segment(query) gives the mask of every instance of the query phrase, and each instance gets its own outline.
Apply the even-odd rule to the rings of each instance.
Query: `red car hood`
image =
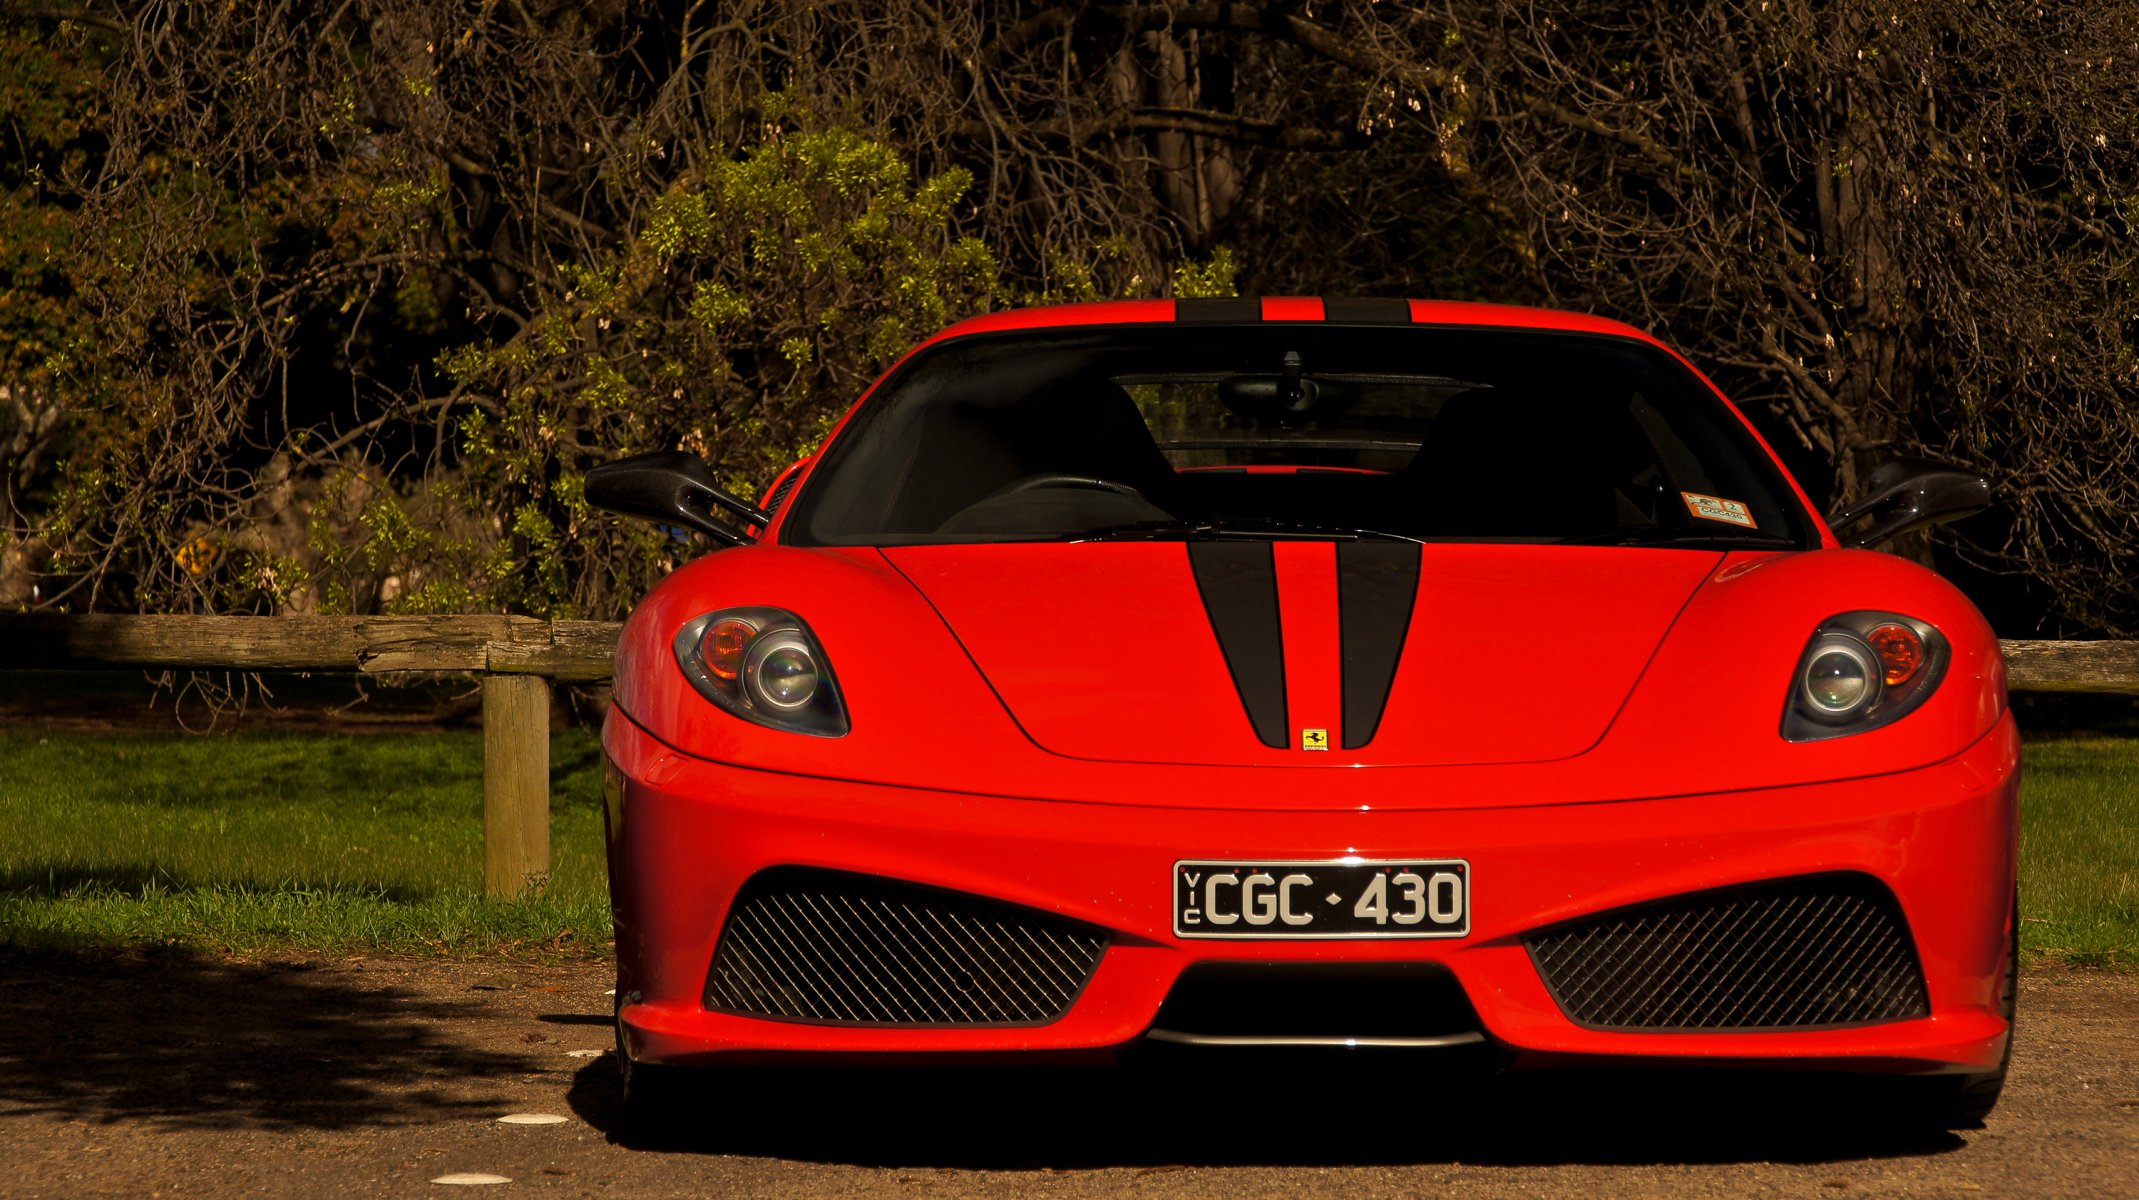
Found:
[[[1006,544],[891,548],[883,554],[931,601],[1025,733],[1053,754],[1091,760],[1221,765],[1445,765],[1538,762],[1579,755],[1600,740],[1683,607],[1724,557],[1713,551],[1612,547],[1299,542]]]

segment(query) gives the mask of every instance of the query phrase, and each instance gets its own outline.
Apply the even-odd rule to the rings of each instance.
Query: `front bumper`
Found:
[[[681,755],[612,709],[603,740],[611,763],[609,856],[616,915],[624,1039],[635,1060],[682,1063],[774,1055],[1099,1053],[1140,1040],[1181,971],[1195,962],[1441,962],[1463,985],[1489,1037],[1530,1061],[1566,1056],[1774,1063],[1898,1071],[1985,1070],[1999,1063],[2009,1029],[1998,1008],[2014,876],[2019,746],[2010,715],[1960,756],[1917,771],[1807,786],[1609,803],[1408,812],[1263,812],[1061,803],[858,784],[751,770]],[[785,864],[888,877],[1019,904],[1107,928],[1114,941],[1068,1014],[1045,1026],[1006,1028],[888,1028],[802,1024],[706,1011],[702,999],[718,933],[739,887],[755,872]],[[1587,914],[1715,887],[1832,871],[1858,871],[1883,881],[1898,897],[1925,974],[1930,1016],[1858,1028],[1721,1033],[1601,1031],[1572,1023],[1548,993],[1522,941],[1525,932]],[[1473,875],[1471,935],[1450,941],[1183,941],[1172,936],[1171,869],[1176,859],[1317,859],[1343,857],[1468,859]]]

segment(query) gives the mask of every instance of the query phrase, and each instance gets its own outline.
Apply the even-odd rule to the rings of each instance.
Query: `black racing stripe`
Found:
[[[1417,544],[1385,541],[1337,542],[1337,572],[1341,649],[1344,749],[1359,749],[1371,742],[1383,714],[1413,614],[1420,576],[1421,549]]]
[[[1401,299],[1354,297],[1325,298],[1325,321],[1334,324],[1412,324],[1410,301]]]
[[[1257,297],[1233,297],[1227,298],[1183,299],[1176,301],[1176,323],[1258,323],[1262,318],[1261,300]]]
[[[1289,747],[1282,632],[1273,545],[1266,541],[1210,541],[1186,543],[1196,584],[1248,718],[1262,743],[1277,748]]]

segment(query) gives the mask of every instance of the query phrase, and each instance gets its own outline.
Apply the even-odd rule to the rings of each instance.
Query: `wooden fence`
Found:
[[[599,682],[610,677],[619,625],[605,622],[555,622],[511,616],[250,617],[0,614],[0,669],[86,669],[127,667],[367,673],[470,672],[481,678],[484,743],[485,890],[491,897],[513,897],[546,883],[551,867],[549,808],[549,730],[551,686],[556,682]]]
[[[485,887],[490,896],[511,897],[543,884],[550,871],[549,787],[549,694],[555,682],[599,682],[610,678],[619,626],[615,623],[554,621],[506,616],[249,617],[30,614],[0,614],[0,669],[157,668],[368,673],[456,672],[480,675],[484,734]],[[2016,691],[2139,694],[2139,641],[2008,641],[2003,645],[2011,688]]]

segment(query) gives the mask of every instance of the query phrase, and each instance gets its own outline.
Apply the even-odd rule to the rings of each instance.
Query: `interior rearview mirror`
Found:
[[[1986,479],[1956,467],[1917,460],[1896,460],[1877,467],[1867,476],[1865,496],[1830,516],[1827,522],[1848,547],[1869,548],[1906,532],[1955,521],[1986,510],[1994,500]],[[1843,533],[1845,527],[1867,520],[1871,522],[1855,535]]]
[[[767,512],[720,489],[705,461],[690,452],[672,450],[645,453],[618,459],[589,470],[584,477],[586,499],[589,505],[615,513],[695,529],[728,546],[748,545],[753,540],[727,522],[714,519],[714,510],[723,510],[762,528],[772,520]]]

